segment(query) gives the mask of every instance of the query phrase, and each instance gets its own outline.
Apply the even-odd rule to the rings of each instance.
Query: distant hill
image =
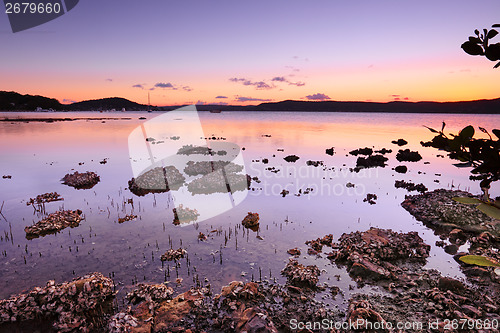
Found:
[[[18,93],[11,91],[10,92],[4,91],[0,91],[0,110],[13,111],[13,110],[34,111],[37,107],[41,107],[43,109],[49,109],[60,110],[64,109],[63,105],[59,103],[56,99],[35,95],[22,95]]]
[[[67,106],[67,109],[77,111],[88,111],[109,110],[114,109],[119,111],[124,108],[128,111],[148,110],[148,106],[136,103],[126,99],[117,97],[111,98],[106,98],[94,100],[90,100],[79,102],[74,103]]]
[[[386,103],[368,102],[351,102],[329,101],[300,101],[288,100],[279,102],[267,103],[263,103],[256,106],[230,106],[208,105],[198,105],[196,109],[205,111],[217,109],[224,111],[242,110],[249,111],[308,111],[331,112],[381,112],[404,113],[454,113],[465,114],[469,113],[484,114],[500,114],[500,98],[491,100],[482,100],[458,102],[411,102],[395,101]]]
[[[371,102],[339,101],[306,101],[288,100],[249,106],[227,105],[197,105],[197,109],[201,111],[217,110],[228,111],[308,111],[331,112],[380,112],[403,113],[447,113],[470,114],[500,114],[500,98],[496,99],[454,102],[415,102],[395,101],[384,103]],[[0,91],[0,110],[12,110],[33,111],[38,107],[45,109],[81,111],[120,110],[124,108],[128,111],[144,111],[148,109],[147,105],[139,104],[126,99],[117,97],[83,101],[67,105],[60,104],[56,99],[30,95],[22,95],[15,92]],[[165,106],[163,107],[152,107],[152,110],[172,110],[181,106]]]

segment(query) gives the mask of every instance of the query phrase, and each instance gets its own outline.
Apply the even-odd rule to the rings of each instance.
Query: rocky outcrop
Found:
[[[25,227],[26,237],[27,239],[31,239],[46,235],[55,233],[59,231],[68,227],[74,228],[78,226],[83,219],[81,210],[67,210],[65,211],[60,211],[50,214],[44,219],[31,226]]]

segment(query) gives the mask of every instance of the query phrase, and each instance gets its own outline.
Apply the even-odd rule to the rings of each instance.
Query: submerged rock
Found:
[[[89,189],[93,187],[100,181],[100,177],[94,172],[90,172],[88,171],[84,173],[80,173],[76,171],[72,174],[67,174],[61,179],[65,185],[71,186],[77,189]]]
[[[196,209],[191,209],[187,207],[185,207],[181,204],[180,204],[175,208],[173,208],[174,219],[173,222],[174,225],[178,225],[193,222],[197,220],[200,215]]]
[[[48,234],[56,233],[57,232],[68,227],[77,227],[80,223],[82,219],[82,210],[67,210],[65,211],[60,211],[50,214],[44,219],[31,226],[25,227],[26,237],[27,239],[31,239]]]
[[[367,193],[366,197],[363,200],[363,202],[367,202],[371,205],[376,204],[376,202],[375,200],[379,199],[378,198],[376,194]]]
[[[143,173],[136,178],[133,178],[128,181],[129,190],[137,196],[143,196],[149,193],[158,193],[167,192],[171,190],[177,190],[184,184],[185,178],[175,166],[168,166],[166,167],[156,167]]]
[[[118,223],[124,223],[124,222],[133,220],[137,218],[137,215],[129,214],[122,218],[118,218]]]

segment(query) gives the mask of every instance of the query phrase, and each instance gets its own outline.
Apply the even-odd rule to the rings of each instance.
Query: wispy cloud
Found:
[[[144,89],[144,85],[142,84],[136,84],[131,87],[136,88]]]
[[[309,100],[317,100],[321,101],[330,100],[331,98],[325,94],[321,93],[317,93],[312,95],[308,95],[305,97]]]
[[[294,85],[299,87],[306,84],[303,82],[293,82],[289,80],[284,76],[276,76],[268,80],[272,82],[271,84],[267,83],[266,80],[257,81],[253,81],[249,79],[236,77],[230,78],[229,81],[242,84],[246,86],[254,86],[258,90],[265,90],[277,88],[276,83],[286,83],[289,85]]]
[[[272,101],[272,99],[264,99],[248,97],[237,96],[235,100],[239,102],[257,101],[265,102]]]
[[[76,103],[76,101],[69,99],[63,99],[63,103]]]
[[[108,78],[106,79],[105,80],[105,81],[110,82],[114,81],[112,80],[114,79]]]
[[[154,85],[155,88],[164,88],[162,89],[170,88],[174,88],[174,87],[170,82],[166,83],[159,82]]]
[[[215,97],[217,99],[225,99],[229,98],[226,96],[220,95]]]
[[[229,81],[237,83],[241,83],[246,86],[254,86],[258,90],[263,90],[272,89],[276,87],[274,85],[272,86],[268,84],[264,81],[254,81],[247,79],[243,78],[239,78],[233,77],[235,78],[230,78]]]

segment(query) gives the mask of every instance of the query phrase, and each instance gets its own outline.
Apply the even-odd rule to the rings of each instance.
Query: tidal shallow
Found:
[[[240,147],[246,173],[259,179],[260,183],[252,182],[245,198],[234,208],[198,223],[175,225],[171,193],[152,193],[139,197],[128,190],[128,182],[133,176],[128,141],[129,134],[137,127],[161,113],[106,113],[80,112],[75,113],[0,113],[0,118],[86,118],[79,120],[54,122],[16,121],[0,122],[0,176],[8,175],[12,178],[0,178],[0,202],[3,206],[0,221],[0,297],[5,298],[52,280],[60,282],[97,271],[113,278],[121,296],[139,282],[159,283],[168,280],[177,292],[184,291],[198,279],[216,290],[234,280],[248,281],[269,278],[285,281],[280,272],[289,260],[286,250],[297,247],[303,251],[298,261],[306,265],[313,264],[326,271],[320,277],[320,283],[333,280],[345,293],[334,302],[342,303],[360,289],[349,290],[349,285],[356,285],[342,268],[337,268],[324,257],[308,256],[305,242],[332,233],[336,241],[343,233],[378,227],[403,232],[416,231],[431,248],[426,267],[438,269],[444,276],[463,277],[457,263],[441,248],[433,245],[440,238],[400,206],[408,191],[394,188],[395,179],[422,183],[430,190],[441,188],[466,190],[479,194],[479,184],[469,180],[469,169],[455,167],[441,151],[421,147],[419,142],[434,137],[423,125],[438,127],[445,120],[448,132],[455,133],[467,125],[480,126],[489,130],[500,127],[500,119],[494,115],[460,115],[276,112],[225,112],[218,114],[199,112],[200,121],[205,137],[226,140],[208,140],[209,145],[218,142],[232,143]],[[62,209],[82,210],[85,218],[78,227],[65,229],[55,234],[28,240],[24,229],[46,216],[25,203],[30,199],[47,192],[58,192],[65,200],[45,204],[46,214]],[[393,149],[384,168],[372,168],[353,173],[357,158],[347,153],[352,150],[365,147]],[[90,189],[78,189],[62,184],[61,177],[74,172],[94,171],[100,176],[100,182]],[[180,268],[159,259],[169,248],[186,248],[189,260],[180,260]],[[400,148],[419,151],[423,158],[417,162],[398,162],[395,157]],[[260,229],[256,232],[243,228],[240,223],[249,211],[260,215]],[[371,205],[363,200],[369,192],[377,195],[376,204]],[[399,165],[406,165],[409,171],[402,175],[392,169]],[[203,204],[209,197],[198,193],[192,199]],[[409,142],[401,148],[390,142],[402,138]],[[131,214],[138,215],[136,219],[118,223],[119,219]],[[494,197],[500,195],[498,184],[494,184],[491,193]],[[297,155],[297,162],[286,162],[284,156]],[[309,160],[322,161],[323,165],[306,165]],[[328,156],[324,151],[332,146],[336,154]],[[208,237],[204,242],[197,239],[200,231]],[[181,284],[174,283],[177,277],[184,279]],[[280,194],[284,189],[290,192],[284,197]],[[100,119],[96,118],[131,118],[127,119]]]

